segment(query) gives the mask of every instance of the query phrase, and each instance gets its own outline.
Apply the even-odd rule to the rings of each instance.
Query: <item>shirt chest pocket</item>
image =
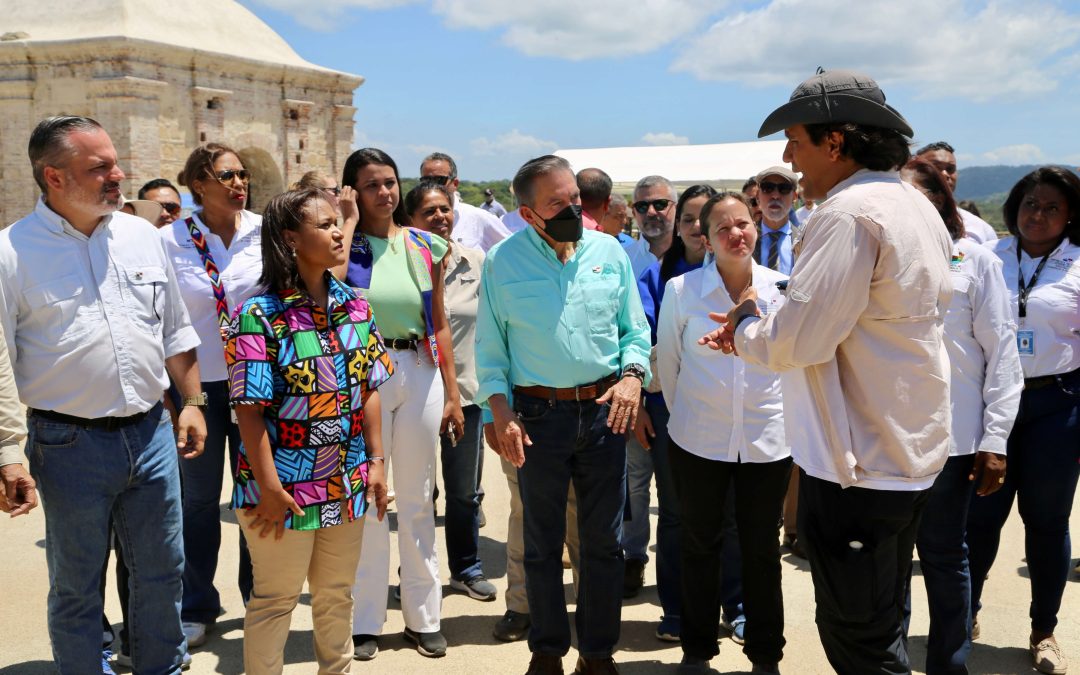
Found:
[[[618,321],[617,314],[622,301],[622,290],[617,275],[602,275],[594,277],[587,277],[582,281],[580,288],[589,328],[591,335],[618,335]]]
[[[164,269],[159,266],[150,265],[129,267],[122,270],[125,278],[124,296],[131,321],[139,328],[156,335],[159,331],[164,310],[165,285],[167,282],[167,276]]]
[[[81,337],[90,330],[99,314],[98,304],[91,290],[87,290],[80,275],[72,275],[46,282],[25,291],[25,299],[37,326],[45,341],[59,344]]]

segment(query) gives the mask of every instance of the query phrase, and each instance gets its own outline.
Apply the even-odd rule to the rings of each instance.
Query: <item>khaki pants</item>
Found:
[[[310,531],[285,530],[282,539],[277,539],[271,534],[264,538],[249,529],[247,539],[253,567],[254,587],[247,607],[244,625],[244,664],[247,675],[275,675],[282,672],[284,647],[288,636],[292,613],[307,580],[311,596],[314,649],[320,675],[337,675],[349,672],[353,649],[351,638],[352,588],[361,551],[364,518],[351,523]],[[249,528],[254,518],[249,513],[243,512],[238,516],[242,527]]]
[[[507,480],[511,498],[506,547],[507,553],[507,588],[505,596],[507,610],[529,615],[529,607],[525,583],[523,527],[523,507],[519,490],[517,469],[509,462],[500,456],[501,465]],[[580,555],[580,544],[578,532],[576,496],[572,484],[569,489],[566,516],[566,536],[565,540],[571,561],[576,596]]]

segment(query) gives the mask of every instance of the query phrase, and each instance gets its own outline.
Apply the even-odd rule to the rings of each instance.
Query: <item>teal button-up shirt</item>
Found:
[[[639,364],[649,373],[650,334],[630,262],[618,241],[609,235],[586,230],[567,264],[561,264],[554,251],[532,227],[526,227],[490,250],[483,269],[476,333],[477,402],[484,404],[493,395],[504,394],[510,402],[512,387],[537,385],[562,388],[592,383],[620,371],[629,364]]]

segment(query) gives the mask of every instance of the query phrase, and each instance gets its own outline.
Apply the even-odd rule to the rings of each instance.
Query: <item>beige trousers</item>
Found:
[[[507,610],[529,615],[529,607],[525,582],[523,528],[523,507],[519,490],[517,469],[508,461],[500,456],[501,465],[507,480],[511,498],[506,547],[507,553],[507,590],[505,596]],[[576,596],[580,555],[580,546],[577,517],[576,497],[572,483],[569,488],[566,515],[566,534],[565,541],[571,561]]]
[[[353,652],[351,636],[352,588],[361,551],[364,520],[311,531],[285,530],[282,539],[277,539],[271,534],[264,538],[249,529],[254,516],[242,511],[238,517],[245,530],[253,567],[254,585],[247,607],[244,625],[244,667],[247,675],[276,675],[282,672],[285,643],[289,632],[292,612],[297,603],[306,579],[309,586],[313,624],[313,640],[319,675],[337,675],[349,673]]]

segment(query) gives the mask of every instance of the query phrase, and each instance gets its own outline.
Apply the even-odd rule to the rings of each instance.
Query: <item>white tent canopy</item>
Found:
[[[662,175],[678,185],[708,183],[718,187],[739,188],[746,179],[771,166],[783,165],[782,156],[786,140],[772,140],[721,144],[570,149],[557,150],[555,154],[568,160],[575,171],[591,167],[599,168],[606,172],[617,186],[633,186],[640,178],[650,175]]]

